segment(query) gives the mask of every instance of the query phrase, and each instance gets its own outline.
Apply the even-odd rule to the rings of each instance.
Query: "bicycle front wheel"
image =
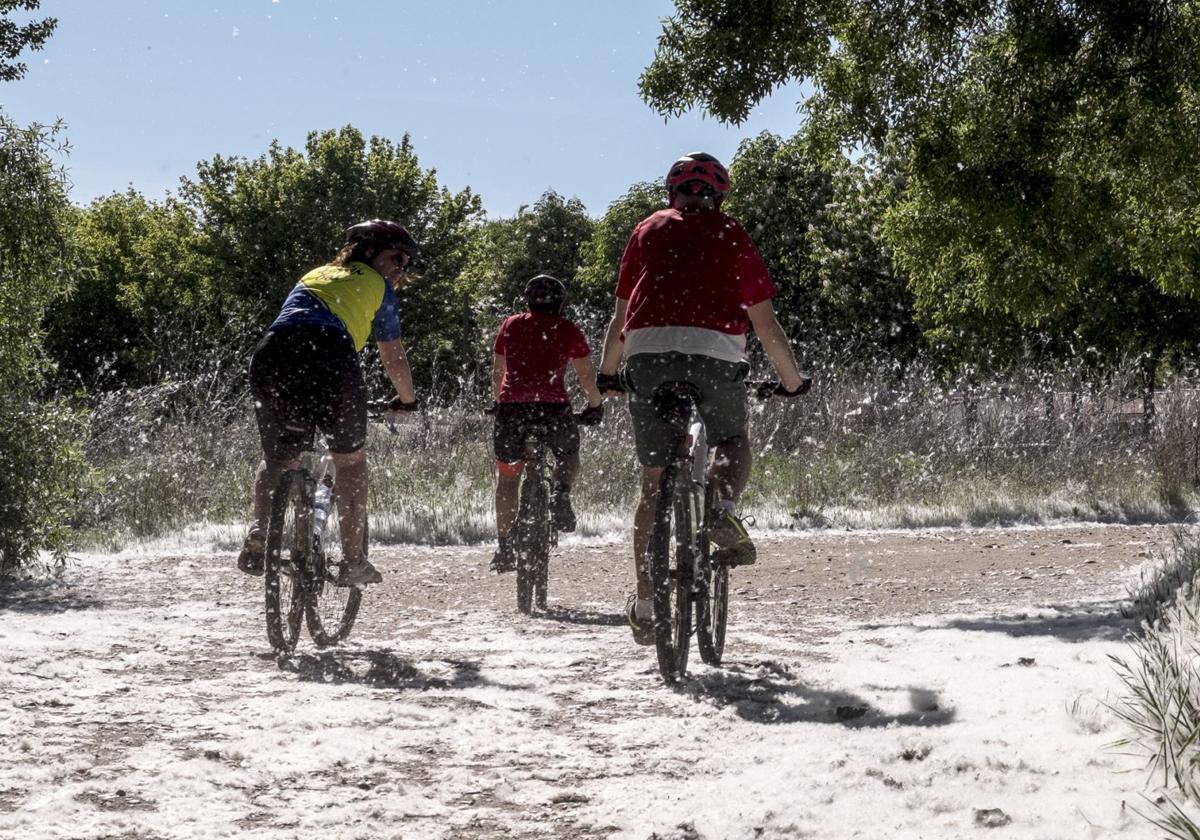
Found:
[[[294,650],[299,636],[303,608],[298,571],[307,561],[311,539],[311,493],[303,471],[284,471],[274,494],[268,528],[265,564],[265,612],[268,641],[276,652],[287,654]]]
[[[322,648],[335,645],[348,637],[354,625],[361,605],[362,595],[361,589],[336,585],[343,559],[340,522],[336,500],[331,498],[331,505],[322,532],[313,535],[312,550],[304,579],[303,591],[306,621],[310,635],[317,646]],[[368,542],[367,527],[364,521],[362,552],[366,557]]]
[[[660,673],[666,682],[671,683],[685,676],[691,628],[691,610],[690,577],[685,558],[680,549],[687,532],[677,513],[674,495],[674,475],[677,470],[673,466],[665,469],[660,484],[656,515],[647,550],[650,572],[654,592],[653,603],[656,652]]]

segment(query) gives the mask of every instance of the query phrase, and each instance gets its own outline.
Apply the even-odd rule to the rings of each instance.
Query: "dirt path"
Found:
[[[0,689],[11,705],[0,719],[0,786],[0,837],[294,837],[322,829],[338,837],[899,837],[957,837],[977,827],[985,803],[1003,800],[1018,837],[1108,837],[1150,837],[1120,801],[1141,779],[1116,779],[1117,761],[1102,752],[1115,733],[1102,701],[1114,683],[1105,659],[1129,628],[1118,607],[1130,569],[1168,544],[1167,529],[1099,526],[1056,529],[797,534],[760,539],[760,563],[734,575],[727,660],[719,670],[696,665],[694,678],[676,692],[660,686],[651,649],[634,647],[619,612],[629,581],[627,550],[621,545],[566,544],[552,560],[551,611],[531,620],[514,613],[513,580],[488,574],[486,549],[379,548],[372,553],[386,581],[372,590],[350,644],[321,653],[308,646],[279,663],[267,654],[261,622],[261,585],[235,573],[231,555],[87,558],[56,583],[0,588]],[[1041,714],[1046,721],[1025,732],[1021,723]],[[997,691],[1021,699],[996,703]]]

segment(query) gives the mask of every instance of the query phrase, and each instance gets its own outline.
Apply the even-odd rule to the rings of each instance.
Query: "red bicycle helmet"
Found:
[[[727,170],[718,159],[706,153],[696,152],[683,156],[672,165],[666,178],[666,185],[669,193],[673,194],[679,186],[685,183],[696,181],[709,186],[720,196],[726,195],[730,188],[730,178]]]

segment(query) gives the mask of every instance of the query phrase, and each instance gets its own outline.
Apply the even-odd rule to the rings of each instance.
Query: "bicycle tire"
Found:
[[[673,625],[673,638],[675,650],[676,671],[680,677],[686,676],[692,632],[693,605],[695,597],[694,566],[695,527],[690,486],[685,484],[686,489],[681,492],[676,492],[673,540],[674,552],[672,577],[674,582],[675,598]]]
[[[336,585],[343,554],[341,547],[336,499],[333,498],[327,515],[325,528],[320,540],[315,539],[303,582],[305,617],[310,637],[319,649],[334,646],[348,637],[354,625],[361,605],[362,595],[361,589]],[[363,553],[366,557],[368,543],[367,525],[364,521],[363,540]]]
[[[274,494],[268,527],[264,574],[266,631],[271,648],[281,654],[290,654],[295,648],[299,636],[304,605],[300,594],[301,582],[297,571],[306,561],[307,547],[311,542],[311,494],[306,492],[306,483],[303,471],[284,471]]]
[[[697,642],[702,661],[711,666],[717,666],[721,664],[725,642],[728,615],[729,569],[726,565],[714,565],[711,561],[711,547],[702,528],[698,542],[703,555],[700,565],[704,579],[702,588],[704,595],[698,603],[696,626]],[[713,507],[712,490],[710,486],[705,508],[705,515],[702,520],[707,518],[707,511]]]
[[[540,600],[540,605],[544,610],[546,594],[545,576],[548,563],[549,542],[548,493],[544,479],[527,474],[522,481],[520,492],[516,528],[518,538],[516,546],[517,562],[517,608],[524,614],[531,614],[536,600]],[[542,574],[540,599],[535,599],[539,574]]]
[[[666,683],[674,683],[686,674],[687,634],[690,630],[690,596],[680,597],[680,578],[677,568],[673,574],[671,546],[678,543],[672,540],[674,516],[674,480],[675,466],[666,467],[660,480],[655,519],[647,549],[653,592],[654,630],[656,655],[660,673]],[[686,633],[680,632],[684,623],[689,625]]]

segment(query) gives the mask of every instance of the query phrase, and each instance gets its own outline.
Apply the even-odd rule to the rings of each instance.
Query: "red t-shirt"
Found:
[[[776,296],[777,290],[757,249],[741,224],[717,210],[684,214],[674,209],[663,209],[640,222],[629,238],[619,268],[616,297],[628,301],[625,332],[646,328],[689,327],[735,336],[744,336],[750,324],[745,309]]]
[[[568,399],[564,379],[566,366],[571,360],[588,357],[591,353],[584,335],[574,323],[557,314],[528,312],[511,315],[502,323],[494,344],[494,352],[505,357],[506,363],[498,403],[534,402],[567,403]]]

